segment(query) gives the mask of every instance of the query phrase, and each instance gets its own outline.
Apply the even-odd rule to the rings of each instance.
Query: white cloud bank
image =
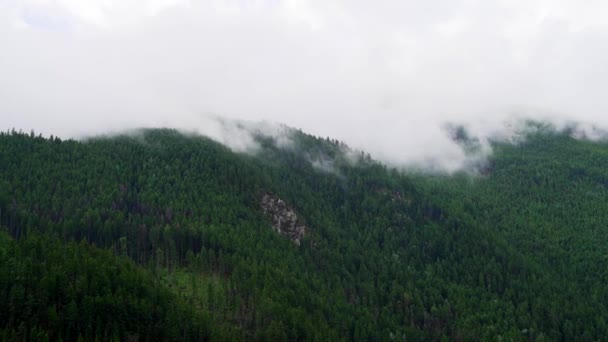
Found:
[[[608,1],[543,0],[491,1],[481,0],[381,1],[283,0],[4,0],[0,2],[0,128],[34,129],[43,133],[71,137],[133,127],[168,126],[198,131],[212,136],[217,129],[208,117],[223,116],[253,121],[264,120],[284,123],[314,134],[340,139],[392,164],[438,164],[447,169],[459,168],[465,159],[462,150],[450,141],[442,129],[445,122],[463,123],[481,137],[504,133],[505,123],[515,116],[556,121],[572,120],[608,126],[608,20]]]

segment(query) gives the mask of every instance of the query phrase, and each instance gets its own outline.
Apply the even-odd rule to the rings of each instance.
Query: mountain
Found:
[[[517,143],[492,142],[493,154],[478,171],[448,175],[394,170],[335,140],[318,138],[292,130],[289,144],[278,144],[276,136],[255,135],[259,148],[255,154],[237,153],[204,137],[183,134],[171,129],[153,129],[80,141],[47,138],[13,131],[0,134],[0,263],[0,337],[4,340],[323,340],[598,340],[608,335],[607,241],[608,233],[608,145],[572,137],[568,133],[543,128],[531,130]],[[457,137],[469,137],[459,128]]]

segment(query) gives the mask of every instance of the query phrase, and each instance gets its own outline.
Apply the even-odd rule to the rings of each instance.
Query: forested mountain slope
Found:
[[[450,176],[407,174],[386,167],[336,141],[319,139],[294,131],[289,146],[277,145],[271,137],[259,135],[260,151],[255,155],[237,154],[211,140],[162,129],[77,142],[13,132],[0,134],[0,223],[10,236],[2,240],[0,292],[0,326],[3,336],[59,339],[222,340],[482,340],[502,338],[508,340],[595,340],[607,335],[606,247],[608,190],[608,149],[604,144],[582,141],[548,130],[531,133],[522,144],[494,144],[495,152],[481,176],[465,174]],[[281,217],[297,217],[297,227],[307,227],[298,243],[277,232],[276,221],[264,206],[264,197],[290,210]]]

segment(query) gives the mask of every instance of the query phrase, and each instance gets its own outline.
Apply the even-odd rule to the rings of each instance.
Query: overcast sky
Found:
[[[2,129],[14,128],[71,137],[139,126],[168,126],[208,132],[212,116],[284,123],[317,135],[339,138],[386,161],[402,164],[440,160],[450,169],[462,161],[462,152],[450,142],[441,128],[445,122],[465,123],[481,135],[491,135],[503,129],[503,123],[514,117],[568,119],[606,126],[608,119],[608,1],[564,0],[474,0],[380,1],[218,0],[196,1],[179,0],[0,0],[0,124]]]

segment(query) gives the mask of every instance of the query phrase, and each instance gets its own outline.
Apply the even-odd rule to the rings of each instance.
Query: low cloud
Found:
[[[465,126],[488,154],[487,141],[497,137],[512,138],[514,123],[523,118],[549,121],[560,127],[579,121],[577,137],[598,137],[608,125],[608,102],[603,90],[608,88],[608,69],[604,67],[608,54],[608,25],[602,15],[608,8],[604,2],[548,1],[394,1],[237,1],[219,0],[200,2],[173,0],[116,1],[8,0],[0,4],[0,121],[3,129],[14,128],[71,138],[139,127],[173,127],[206,135],[241,152],[257,148],[249,131],[262,130],[289,144],[280,123],[323,137],[336,138],[394,166],[429,166],[450,171],[466,167],[472,157],[444,131],[447,122]],[[243,126],[242,122],[273,122],[267,123]]]

